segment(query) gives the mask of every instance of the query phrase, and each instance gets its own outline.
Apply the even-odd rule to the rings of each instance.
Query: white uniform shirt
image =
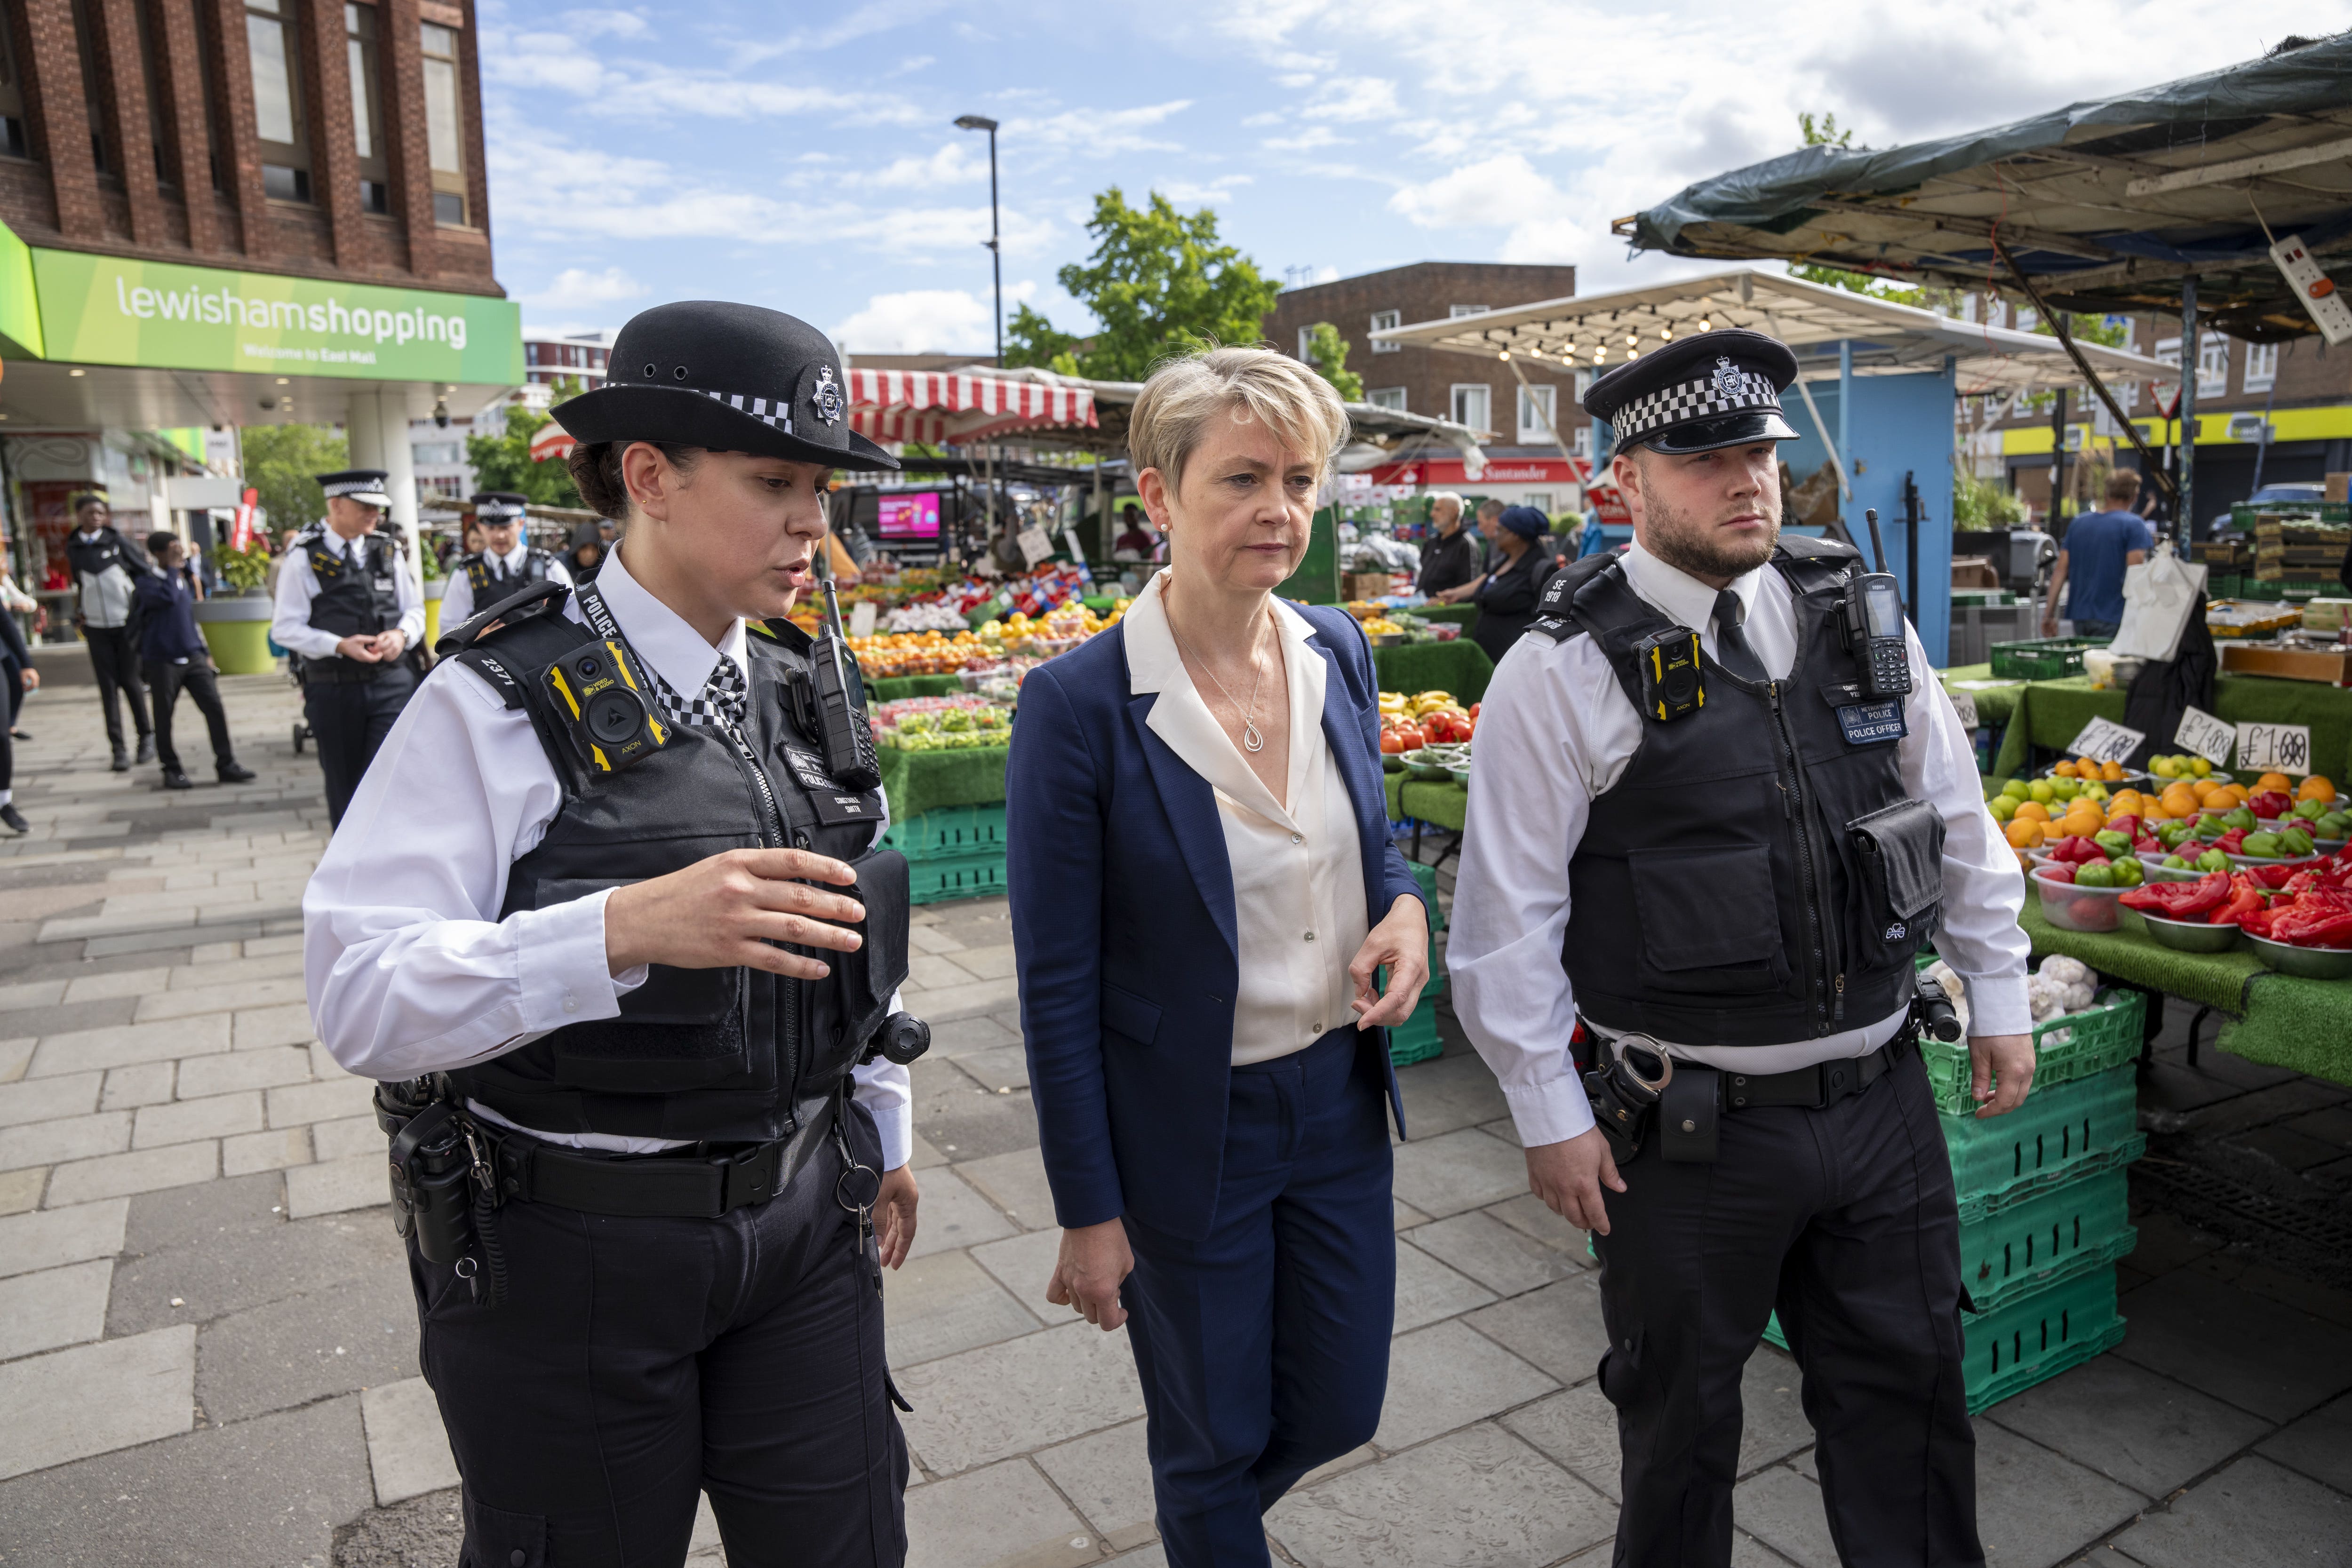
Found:
[[[1587,826],[1592,800],[1615,783],[1638,747],[1643,720],[1589,634],[1558,643],[1530,632],[1507,651],[1483,700],[1447,956],[1460,1022],[1501,1083],[1524,1145],[1558,1143],[1591,1128],[1594,1120],[1569,1055],[1576,1003],[1560,958],[1570,911],[1569,866]],[[1936,948],[1967,983],[1973,1032],[1983,1036],[2031,1030],[2024,977],[2030,941],[2016,923],[2025,889],[2013,855],[1983,801],[1973,747],[1914,633],[1908,642],[1913,685],[1896,757],[1908,795],[1935,806],[1946,822],[1943,915]],[[1894,1015],[1832,1036],[1756,1048],[1664,1041],[1677,1059],[1771,1073],[1870,1052],[1898,1031],[1908,1002]],[[1793,599],[1786,580],[1768,565],[1733,580],[1748,643],[1769,676],[1785,679],[1797,656]],[[1715,591],[1634,544],[1622,559],[1634,593],[1676,623],[1699,630],[1706,653],[1716,655]]]
[[[1236,1065],[1269,1060],[1303,1050],[1325,1033],[1354,1021],[1349,965],[1368,935],[1361,848],[1352,803],[1322,728],[1327,670],[1322,655],[1307,643],[1316,628],[1278,598],[1272,602],[1282,641],[1290,737],[1286,802],[1276,799],[1250,767],[1189,676],[1167,619],[1162,596],[1169,574],[1158,573],[1121,620],[1131,692],[1159,694],[1148,719],[1150,728],[1213,788],[1234,880],[1239,972],[1231,1055]]]
[[[311,603],[320,588],[310,559],[310,546],[299,543],[279,559],[270,636],[279,646],[309,659],[334,656],[341,640],[336,634],[309,625]],[[400,613],[398,625],[411,649],[420,644],[425,630],[425,611],[417,581],[395,546],[387,539]],[[327,527],[319,543],[344,558],[350,569],[366,581],[365,552],[371,534],[348,541]]]
[[[448,662],[433,670],[403,711],[361,783],[304,895],[306,986],[320,1038],[347,1071],[381,1080],[399,1080],[488,1061],[566,1024],[617,1017],[621,995],[645,982],[644,967],[611,975],[603,917],[610,891],[499,919],[511,862],[536,847],[562,805],[558,779],[525,713],[509,709],[476,673]],[[604,564],[597,586],[631,646],[680,695],[700,694],[721,656],[745,668],[745,627],[737,621],[716,648],[628,575],[615,552]],[[857,1095],[877,1116],[887,1170],[906,1163],[911,1145],[910,1079],[906,1067],[882,1060],[856,1070]],[[677,1140],[533,1131],[551,1141],[631,1154],[677,1146]]]
[[[444,635],[471,618],[478,608],[470,579],[461,567],[447,579],[443,597],[440,625]],[[530,548],[527,539],[519,539],[515,549],[502,557],[485,552],[485,559],[496,570],[502,570],[509,585],[500,592],[494,584],[493,596],[483,602],[492,603],[502,598],[521,591],[530,583],[524,575]],[[570,586],[572,580],[561,561],[550,561],[548,579]]]

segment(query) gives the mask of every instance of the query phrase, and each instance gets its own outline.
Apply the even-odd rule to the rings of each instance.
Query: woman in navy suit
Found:
[[[1370,1439],[1384,1392],[1395,1283],[1388,1113],[1403,1130],[1384,1028],[1408,1018],[1427,977],[1429,923],[1417,883],[1389,838],[1378,751],[1377,685],[1365,636],[1344,610],[1294,607],[1273,595],[1305,554],[1313,507],[1347,420],[1328,383],[1270,350],[1223,349],[1162,365],[1133,405],[1129,439],[1142,500],[1171,556],[1116,629],[1027,675],[1008,775],[1008,872],[1023,1017],[1045,1166],[1064,1237],[1047,1297],[1108,1331],[1127,1324],[1145,1397],[1160,1530],[1174,1568],[1268,1563],[1261,1516],[1304,1473]]]

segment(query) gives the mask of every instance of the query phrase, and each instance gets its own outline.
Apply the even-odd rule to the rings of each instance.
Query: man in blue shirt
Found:
[[[222,784],[245,783],[257,776],[236,761],[208,649],[193,617],[194,594],[184,565],[185,549],[174,534],[158,531],[148,538],[149,553],[163,570],[141,580],[136,590],[141,658],[146,683],[153,696],[155,741],[166,789],[193,789],[173,743],[172,718],[180,690],[187,691],[205,716],[215,759],[216,776]]]
[[[2111,641],[2118,628],[2124,610],[2123,590],[2126,567],[2143,563],[2154,541],[2147,523],[2130,509],[2142,483],[2137,472],[2118,468],[2110,477],[2104,491],[2107,510],[2076,517],[2066,530],[2044,606],[2042,627],[2044,636],[2056,634],[2060,592],[2072,581],[2068,615],[2078,636]]]

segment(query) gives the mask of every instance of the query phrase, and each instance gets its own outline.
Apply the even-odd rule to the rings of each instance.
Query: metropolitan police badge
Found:
[[[1728,356],[1718,356],[1711,376],[1716,397],[1719,400],[1728,402],[1739,400],[1746,391],[1743,376]]]
[[[845,396],[830,365],[819,364],[814,371],[814,385],[805,395],[815,416],[828,426],[838,424],[845,413]]]

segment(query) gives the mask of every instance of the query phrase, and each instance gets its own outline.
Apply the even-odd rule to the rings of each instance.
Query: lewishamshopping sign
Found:
[[[507,299],[225,270],[37,248],[31,253],[47,359],[57,361],[221,371],[483,384],[517,384],[524,379],[518,305]]]

